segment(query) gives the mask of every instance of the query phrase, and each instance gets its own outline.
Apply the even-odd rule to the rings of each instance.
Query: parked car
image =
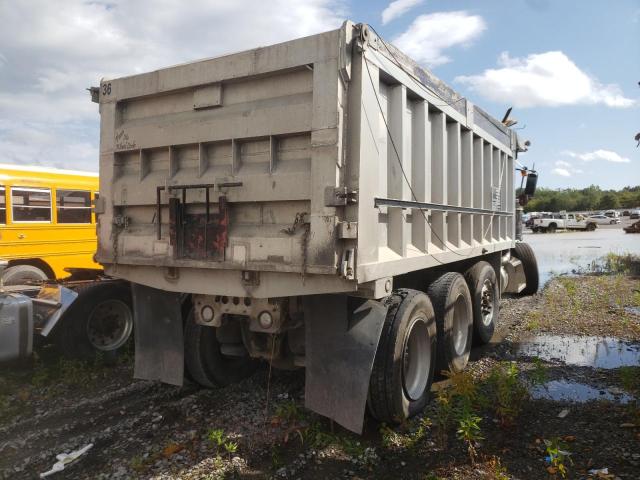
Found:
[[[636,209],[631,211],[629,217],[630,215],[630,219],[640,219],[640,209]]]
[[[620,217],[620,213],[614,210],[604,211],[604,215],[610,218],[618,218]]]
[[[622,216],[630,216],[630,210],[625,210],[622,212]]]
[[[603,225],[616,224],[620,223],[620,219],[618,218],[612,218],[606,215],[593,215],[587,218],[590,220],[594,222],[599,225]]]

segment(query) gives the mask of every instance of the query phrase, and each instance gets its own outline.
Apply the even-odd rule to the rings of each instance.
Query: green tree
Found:
[[[608,192],[603,195],[600,200],[598,205],[600,209],[614,209],[620,207],[620,202],[617,197],[614,193]]]

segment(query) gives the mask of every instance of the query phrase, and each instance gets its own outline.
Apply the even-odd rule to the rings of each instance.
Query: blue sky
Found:
[[[59,1],[26,0],[21,2],[0,2],[0,163],[19,163],[97,171],[98,121],[97,105],[89,103],[85,87],[98,84],[99,78],[135,73],[182,62],[273,43],[337,27],[345,18],[372,24],[381,35],[398,46],[474,102],[499,117],[513,104],[520,134],[533,142],[530,150],[520,161],[540,171],[540,185],[556,188],[598,185],[606,189],[640,184],[640,152],[633,139],[640,126],[640,0],[595,1],[507,0],[462,1],[410,0],[360,2],[344,0],[280,0],[190,1]]]

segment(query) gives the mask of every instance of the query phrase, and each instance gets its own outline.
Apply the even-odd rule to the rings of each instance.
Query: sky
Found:
[[[539,171],[539,186],[554,188],[579,188],[595,184],[607,189],[640,184],[640,150],[633,138],[640,128],[640,0],[466,0],[378,0],[368,1],[342,0],[190,0],[131,0],[81,1],[0,0],[0,162],[98,171],[99,107],[91,102],[86,87],[98,85],[100,79],[143,72],[180,63],[275,43],[339,27],[345,19],[371,24],[384,37],[472,101],[499,118],[512,105],[519,135],[531,141],[530,152],[520,155],[520,162]]]

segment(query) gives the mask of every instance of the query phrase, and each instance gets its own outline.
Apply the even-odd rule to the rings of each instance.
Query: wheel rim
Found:
[[[483,325],[488,326],[493,322],[494,308],[494,288],[490,279],[486,279],[482,285],[480,302]]]
[[[465,353],[468,339],[469,313],[468,307],[463,295],[459,295],[456,299],[453,306],[453,332],[454,348],[457,355],[462,355]]]
[[[117,300],[108,300],[98,304],[93,310],[89,316],[87,323],[87,336],[92,346],[98,350],[105,351],[111,351],[119,348],[126,343],[133,329],[133,317],[128,305],[121,301]]]
[[[423,317],[418,317],[412,322],[405,339],[403,354],[403,387],[406,395],[412,400],[417,400],[423,395],[428,383],[429,374],[431,366],[431,346],[427,323]]]

